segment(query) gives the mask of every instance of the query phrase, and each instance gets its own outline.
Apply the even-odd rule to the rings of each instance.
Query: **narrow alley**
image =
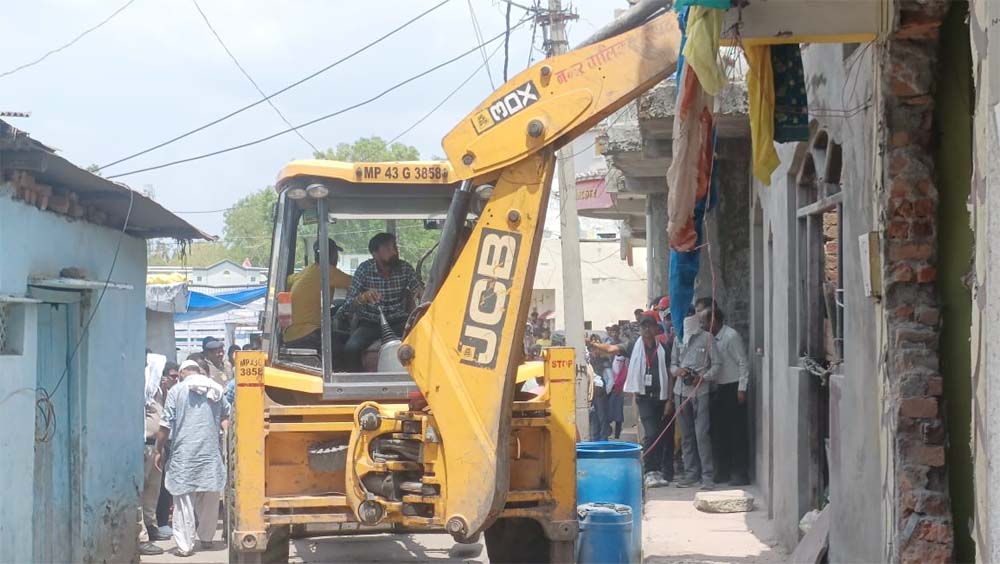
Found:
[[[747,513],[706,513],[695,508],[694,499],[697,490],[668,487],[648,490],[643,515],[643,562],[650,564],[680,564],[749,563],[772,564],[787,562],[788,555],[780,546],[765,512],[757,509]],[[483,543],[457,544],[445,534],[398,535],[373,534],[360,536],[316,537],[291,541],[289,564],[362,564],[392,562],[409,563],[489,563]],[[225,544],[217,541],[211,549],[200,551],[190,558],[179,559],[168,551],[174,547],[172,541],[158,541],[157,545],[166,551],[164,555],[143,558],[143,562],[153,564],[186,562],[190,564],[215,564],[229,561]]]
[[[1000,0],[368,0],[361,2],[34,0],[5,3],[0,78],[0,411],[0,564],[205,563],[247,564],[428,562],[594,564],[1000,564],[1000,316]]]

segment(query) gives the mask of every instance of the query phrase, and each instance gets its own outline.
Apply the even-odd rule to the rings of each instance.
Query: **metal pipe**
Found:
[[[332,322],[330,313],[332,301],[330,291],[330,268],[327,201],[324,196],[316,200],[318,227],[318,246],[319,252],[318,263],[321,273],[321,345],[324,382],[330,382],[333,374],[332,355]]]
[[[451,267],[461,231],[464,226],[469,209],[472,196],[472,180],[465,180],[453,195],[453,199],[449,207],[438,246],[437,253],[432,264],[422,299],[422,302],[427,303],[434,299]]]
[[[626,32],[642,24],[651,17],[660,11],[673,9],[674,0],[641,0],[613,21],[598,30],[588,38],[574,48],[584,47]]]

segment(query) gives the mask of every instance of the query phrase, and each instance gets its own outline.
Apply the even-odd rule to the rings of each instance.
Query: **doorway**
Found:
[[[37,362],[36,387],[48,394],[47,401],[40,399],[36,411],[34,465],[33,561],[51,562],[72,560],[72,547],[76,546],[79,535],[74,520],[75,499],[79,490],[75,443],[74,421],[78,416],[74,408],[79,396],[77,363],[71,360],[79,333],[79,293],[73,292],[74,303],[42,303],[37,305]]]

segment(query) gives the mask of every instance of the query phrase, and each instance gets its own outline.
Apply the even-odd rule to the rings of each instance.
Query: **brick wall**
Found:
[[[950,562],[953,554],[953,533],[945,463],[946,433],[941,409],[942,379],[939,364],[939,300],[935,289],[937,257],[935,219],[938,192],[935,183],[932,138],[934,85],[937,75],[938,31],[948,7],[947,0],[900,1],[898,27],[886,45],[886,64],[883,75],[884,107],[884,187],[883,193],[885,306],[887,315],[886,398],[893,413],[896,431],[892,447],[896,472],[892,497],[895,501],[896,529],[891,532],[893,559],[906,563]]]

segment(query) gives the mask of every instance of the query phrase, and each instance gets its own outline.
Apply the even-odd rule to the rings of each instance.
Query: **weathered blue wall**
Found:
[[[146,264],[145,241],[125,235],[112,279],[135,286],[132,291],[107,290],[77,355],[79,370],[74,381],[67,381],[75,421],[57,421],[58,425],[71,425],[72,514],[68,516],[73,538],[51,539],[67,552],[67,560],[82,562],[131,560],[135,553],[138,498],[142,477],[142,400],[145,330],[144,288]],[[84,269],[89,279],[102,280],[108,276],[120,232],[36,209],[12,198],[10,185],[0,184],[0,293],[26,294],[28,277],[38,275],[57,276],[62,268],[72,266]],[[0,428],[0,452],[4,452],[4,463],[0,467],[0,480],[8,494],[0,506],[0,562],[33,560],[31,550],[45,531],[32,531],[35,416],[34,393],[19,392],[0,405],[4,423]],[[24,349],[22,355],[0,356],[0,400],[19,389],[34,386],[39,355],[46,355],[45,344],[36,345],[37,326],[35,308],[44,306],[24,305]],[[86,295],[79,316],[84,320],[89,318],[100,291]]]

